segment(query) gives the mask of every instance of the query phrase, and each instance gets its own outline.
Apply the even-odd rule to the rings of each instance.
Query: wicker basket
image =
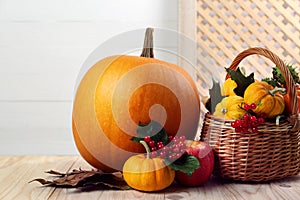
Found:
[[[234,180],[259,182],[266,181],[297,175],[300,171],[300,116],[298,113],[298,106],[295,85],[289,71],[282,60],[276,55],[267,49],[259,48],[251,48],[242,52],[235,58],[230,67],[231,69],[236,70],[240,62],[246,57],[253,54],[263,56],[271,60],[282,72],[285,78],[287,86],[287,92],[290,97],[291,108],[287,119],[281,120],[279,126],[272,122],[267,122],[263,125],[259,126],[259,133],[250,132],[246,133],[236,133],[231,126],[232,120],[228,120],[216,117],[207,112],[204,120],[200,140],[207,142],[211,145],[215,153],[216,162],[214,172],[215,175]],[[230,76],[228,74],[226,78]]]

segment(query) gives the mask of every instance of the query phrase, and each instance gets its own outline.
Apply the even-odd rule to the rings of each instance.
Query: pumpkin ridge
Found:
[[[117,83],[127,71],[125,70],[119,70],[119,68],[127,68],[127,70],[133,69],[135,68],[137,63],[142,64],[151,64],[149,63],[143,63],[149,60],[154,60],[154,63],[150,63],[153,64],[157,64],[155,63],[162,64],[160,63],[166,64],[165,62],[150,58],[144,58],[142,63],[140,59],[134,58],[137,62],[130,63],[130,64],[123,60],[128,58],[128,56],[120,56],[119,58],[114,60],[109,68],[107,68],[98,84],[98,86],[96,90],[96,99],[95,104],[100,104],[96,101],[102,101],[100,97],[98,96],[102,96],[103,99],[106,98],[108,102],[108,104],[106,103],[106,111],[107,119],[112,119],[113,117],[112,113],[110,111],[110,103],[109,99],[113,98],[112,97],[111,91],[114,91],[116,84],[115,85],[111,85],[111,88],[105,87],[107,88],[103,88],[102,85],[108,86],[111,81],[111,75],[110,78],[105,78],[106,74],[110,74],[111,71],[119,71],[119,73],[114,75],[115,82]],[[118,128],[117,129],[117,125],[114,120],[110,122],[105,122],[105,120],[97,110],[99,109],[97,108],[96,107],[96,111],[98,118],[99,124],[101,125],[105,123],[106,124],[110,124],[110,128],[106,129],[111,131],[106,131],[104,130],[105,133],[118,131],[116,132],[123,132],[123,137],[119,139],[121,141],[130,139],[131,136],[129,134],[126,138],[125,135],[128,135],[122,131]],[[111,135],[106,134],[109,139],[115,144],[119,144],[118,140],[115,142],[113,142],[117,139],[115,138]],[[169,133],[174,135],[176,132],[176,130],[167,130]],[[140,148],[137,147],[137,149],[133,151],[137,153],[142,152]],[[125,146],[126,145],[122,146],[122,142],[119,147],[125,150],[127,150]],[[167,64],[166,67],[170,67],[171,69],[175,65],[171,64]],[[165,123],[170,123],[170,127],[175,127],[171,125],[171,120],[170,120]],[[109,79],[104,82],[103,83],[103,79]],[[123,66],[120,66],[119,63],[123,63]],[[128,63],[131,66],[127,67]],[[184,77],[188,80],[189,80],[186,76]],[[105,89],[105,92],[103,92],[103,89]],[[101,126],[101,127],[105,129],[106,128]],[[99,95],[99,93],[101,94],[103,95]],[[169,111],[172,112],[172,110]]]
[[[161,190],[169,186],[174,180],[175,176],[175,172],[173,171],[174,176],[169,176],[169,172],[170,168],[166,166],[164,160],[158,157],[151,158],[149,157],[150,153],[150,149],[145,141],[141,141],[141,142],[146,150],[147,156],[143,154],[139,154],[131,157],[126,161],[123,167],[123,173],[124,179],[128,185],[135,189],[143,191],[156,191]]]
[[[87,149],[84,145],[79,136],[77,131],[76,126],[74,122],[74,119],[72,119],[72,127],[73,135],[75,142],[76,146],[82,151],[78,152],[86,159],[88,163],[91,162],[93,162],[93,167],[100,168],[104,171],[107,172],[114,172],[116,171],[112,169],[106,165],[98,161]]]
[[[277,91],[281,91],[284,89],[277,89],[265,82],[255,82],[251,84],[250,84],[246,90],[244,95],[245,103],[250,104],[255,103],[257,106],[253,111],[258,114],[260,113],[264,113],[266,114],[268,118],[273,118],[277,115],[281,114],[284,110],[285,105],[284,102],[284,97]]]
[[[164,176],[168,175],[165,173],[163,173],[169,170],[162,170],[167,166],[163,166],[162,167],[161,162],[163,162],[162,160],[158,160],[158,161],[154,163],[155,167],[156,170],[157,168],[157,170],[154,177],[157,183],[158,183],[157,186],[161,185],[164,181],[164,179],[168,179]],[[158,186],[156,189],[160,189]]]

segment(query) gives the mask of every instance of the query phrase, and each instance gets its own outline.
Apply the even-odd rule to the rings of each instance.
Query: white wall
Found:
[[[56,155],[71,154],[78,154],[74,144],[71,129],[71,115],[73,91],[78,73],[83,63],[93,50],[110,38],[123,32],[149,27],[177,30],[178,23],[177,0],[50,0],[0,0],[0,128],[0,155],[41,154],[52,154]]]

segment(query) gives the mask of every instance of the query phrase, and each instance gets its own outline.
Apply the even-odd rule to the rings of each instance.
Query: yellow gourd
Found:
[[[229,96],[236,95],[234,91],[234,90],[237,86],[237,83],[233,80],[230,78],[228,78],[224,83],[221,88],[221,95],[224,96]]]
[[[245,110],[241,108],[242,104],[244,101],[245,100],[241,97],[236,95],[232,96],[231,96],[223,98],[221,102],[216,105],[215,112],[212,114],[215,116],[227,119],[233,120],[240,119],[246,112]]]

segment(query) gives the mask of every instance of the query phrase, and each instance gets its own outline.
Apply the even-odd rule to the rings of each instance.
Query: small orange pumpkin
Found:
[[[282,114],[285,108],[285,102],[282,93],[286,93],[284,88],[275,88],[269,84],[265,82],[261,81],[262,82],[255,82],[249,85],[245,91],[244,95],[244,99],[245,103],[250,104],[254,103],[257,105],[255,109],[253,111],[258,114],[261,113],[265,113],[268,118],[273,118],[278,115]]]
[[[185,135],[187,139],[193,139],[196,134],[200,113],[200,101],[197,88],[194,81],[185,70],[178,66],[170,63],[153,58],[152,37],[153,29],[147,29],[146,33],[145,44],[141,57],[137,56],[120,55],[108,57],[101,60],[91,67],[84,76],[79,85],[73,102],[72,125],[74,138],[77,148],[84,159],[93,166],[105,172],[121,171],[124,163],[127,159],[135,153],[140,153],[145,151],[141,146],[130,140],[131,137],[136,136],[136,129],[139,122],[147,125],[152,119],[163,125],[167,133],[171,135]]]
[[[162,190],[166,188],[171,185],[174,180],[175,176],[175,171],[165,164],[164,160],[160,158],[156,157],[154,158],[150,158],[150,149],[144,141],[140,141],[146,149],[147,154],[140,154],[130,157],[125,163],[123,167],[123,175],[124,179],[129,186],[137,190],[150,192],[153,191],[157,191]]]

